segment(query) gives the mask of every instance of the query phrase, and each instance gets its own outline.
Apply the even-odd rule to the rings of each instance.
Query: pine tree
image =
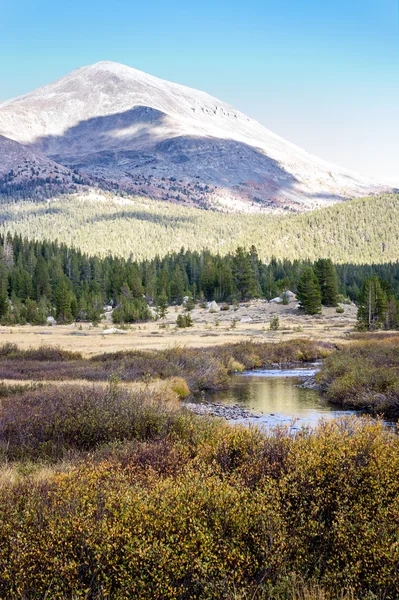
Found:
[[[2,261],[6,267],[12,267],[14,264],[14,256],[13,239],[10,233],[7,233],[6,239],[4,240],[3,253]]]
[[[321,312],[321,292],[318,280],[313,269],[309,267],[304,270],[304,271],[299,281],[297,291],[297,297],[301,307],[307,314],[314,315]]]
[[[322,304],[325,306],[337,306],[338,293],[337,276],[336,270],[331,260],[332,259],[320,259],[314,264],[314,269],[321,289],[322,299]]]
[[[4,266],[0,264],[0,317],[1,319],[7,316],[9,306],[7,288],[8,279],[6,270]]]
[[[181,268],[179,264],[177,264],[173,273],[170,286],[170,291],[172,302],[177,304],[181,304],[184,296],[185,289],[183,276]]]
[[[381,285],[379,278],[375,276],[365,279],[363,284],[359,299],[358,312],[357,316],[360,325],[370,330],[378,329],[384,326],[388,304],[386,295]]]
[[[139,269],[137,263],[133,263],[130,268],[127,275],[127,283],[134,297],[138,298],[142,297],[144,293],[144,289],[142,285],[142,281]]]
[[[168,310],[168,298],[165,291],[164,291],[158,296],[157,303],[157,312],[160,319],[164,319],[166,317]]]
[[[216,270],[213,262],[211,257],[207,257],[204,262],[201,273],[200,282],[200,288],[202,292],[208,300],[212,300],[214,292],[216,279]]]
[[[250,254],[249,256],[240,246],[236,251],[233,262],[233,271],[236,289],[241,300],[245,300],[258,296],[258,288],[251,262]]]
[[[46,261],[43,257],[39,257],[36,263],[33,278],[34,297],[38,300],[42,297],[51,298],[51,289],[49,272],[48,267]]]
[[[72,321],[72,303],[73,295],[71,289],[71,285],[67,277],[63,277],[57,286],[55,294],[56,302],[56,319],[61,323],[67,323]]]

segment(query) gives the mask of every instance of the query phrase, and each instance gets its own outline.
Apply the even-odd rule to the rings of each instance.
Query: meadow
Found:
[[[393,600],[399,596],[399,436],[378,420],[365,417],[322,422],[317,427],[294,432],[289,426],[266,432],[254,426],[230,425],[219,419],[196,416],[180,401],[202,392],[228,387],[231,371],[323,360],[322,380],[329,373],[329,387],[339,380],[339,372],[331,366],[365,358],[377,368],[395,366],[398,337],[358,334],[359,338],[337,349],[333,344],[302,339],[271,343],[244,341],[208,348],[169,348],[149,351],[135,350],[84,356],[79,352],[48,346],[24,349],[7,342],[0,349],[0,461],[0,597],[15,599],[142,599],[259,600]]]
[[[297,339],[274,344],[250,341],[239,342],[204,348],[186,348],[177,346],[155,351],[129,350],[100,354],[86,358],[80,353],[49,346],[41,346],[25,350],[12,343],[7,343],[0,346],[0,380],[37,381],[71,381],[82,380],[96,382],[116,379],[123,382],[161,380],[179,376],[185,380],[191,392],[212,391],[228,387],[229,375],[234,371],[274,365],[310,362],[327,355],[332,350],[332,345],[321,342],[317,343],[307,339]]]
[[[2,400],[0,437],[3,456],[0,476],[0,596],[6,598],[164,598],[237,599],[396,598],[398,594],[399,440],[379,423],[364,419],[322,423],[314,430],[303,430],[294,437],[287,428],[267,435],[254,428],[227,425],[217,420],[197,417],[179,407],[178,394],[165,382],[128,391],[113,384],[107,388],[71,386],[19,391]]]

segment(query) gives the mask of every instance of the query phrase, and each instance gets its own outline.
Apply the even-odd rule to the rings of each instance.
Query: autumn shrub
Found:
[[[174,378],[170,380],[170,386],[171,388],[181,399],[186,398],[190,395],[190,390],[187,383],[184,378],[180,377],[174,377]]]
[[[57,362],[81,359],[82,357],[81,353],[66,350],[56,346],[50,346],[42,345],[36,348],[20,349],[17,344],[6,342],[0,346],[0,358],[7,358],[15,360],[51,361]]]
[[[236,360],[232,357],[230,357],[230,358],[227,365],[227,369],[230,374],[237,373],[245,371],[245,366],[241,363]]]
[[[332,349],[331,345],[303,339],[274,343],[261,343],[246,341],[207,348],[195,348],[175,347],[157,351],[123,351],[103,354],[85,359],[78,354],[57,349],[43,347],[36,350],[21,351],[16,347],[0,347],[0,379],[11,379],[47,381],[55,381],[84,379],[92,381],[106,381],[116,375],[123,381],[137,381],[151,378],[169,379],[178,375],[185,379],[190,389],[194,393],[204,390],[216,390],[228,387],[232,361],[240,365],[240,369],[251,369],[278,364],[283,365],[314,361],[328,354]]]
[[[133,390],[121,389],[113,385],[107,387],[67,385],[58,387],[51,386],[3,398],[0,405],[0,452],[6,460],[59,459],[72,450],[90,450],[112,441],[164,437],[175,427],[184,427],[187,417],[178,408],[177,396],[168,385],[155,384],[146,386],[138,386]]]
[[[367,337],[363,340],[352,343],[341,348],[326,359],[318,376],[318,381],[323,387],[329,399],[344,406],[353,407],[393,417],[399,416],[399,340],[397,336],[371,338]]]
[[[177,428],[166,435],[109,444],[82,458],[67,472],[52,473],[47,480],[31,478],[0,486],[0,597],[9,598],[177,598],[206,600],[239,598],[309,600],[378,598],[392,600],[399,596],[399,439],[377,422],[356,418],[322,423],[314,430],[303,430],[294,436],[285,428],[266,435],[255,428],[234,427],[195,418],[179,435]]]

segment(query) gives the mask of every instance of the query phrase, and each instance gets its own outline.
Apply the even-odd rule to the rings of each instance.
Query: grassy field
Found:
[[[181,308],[170,308],[166,320],[133,325],[122,334],[104,335],[104,329],[113,326],[109,323],[102,324],[98,327],[90,327],[86,322],[80,326],[30,326],[0,327],[0,344],[7,342],[15,343],[22,348],[36,348],[42,345],[58,346],[70,350],[77,350],[86,356],[122,350],[137,349],[146,350],[163,349],[178,346],[190,348],[206,347],[239,341],[251,340],[276,342],[298,338],[307,338],[333,343],[344,342],[353,330],[356,320],[356,307],[352,305],[344,305],[344,314],[337,314],[334,308],[323,308],[323,315],[314,317],[304,315],[291,305],[287,306],[272,304],[261,301],[253,301],[232,312],[210,313],[203,309],[195,309],[192,313],[194,327],[185,329],[176,329],[176,316],[181,313]],[[274,315],[278,315],[280,320],[280,330],[270,331],[270,321]]]

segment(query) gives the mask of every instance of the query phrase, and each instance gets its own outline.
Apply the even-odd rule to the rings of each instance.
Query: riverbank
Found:
[[[178,376],[186,380],[191,393],[216,390],[228,387],[230,374],[235,372],[274,365],[299,364],[317,361],[326,356],[335,349],[332,344],[304,339],[296,339],[275,343],[246,341],[207,348],[193,348],[177,347],[156,351],[147,351],[133,350],[108,353],[87,358],[80,353],[47,346],[23,350],[14,344],[6,344],[0,347],[0,380],[37,381],[47,382],[85,380],[93,382],[115,380],[124,382],[135,381],[149,381],[155,379],[168,379]]]
[[[261,415],[248,410],[237,404],[228,405],[217,402],[203,402],[199,403],[189,402],[183,402],[183,407],[200,416],[209,416],[222,418],[228,421],[245,420],[251,420],[260,419]]]
[[[385,333],[376,334],[357,334],[355,340],[350,344],[339,348],[324,360],[320,371],[316,378],[316,384],[321,386],[323,392],[329,400],[344,407],[382,415],[394,419],[399,418],[399,334]]]

